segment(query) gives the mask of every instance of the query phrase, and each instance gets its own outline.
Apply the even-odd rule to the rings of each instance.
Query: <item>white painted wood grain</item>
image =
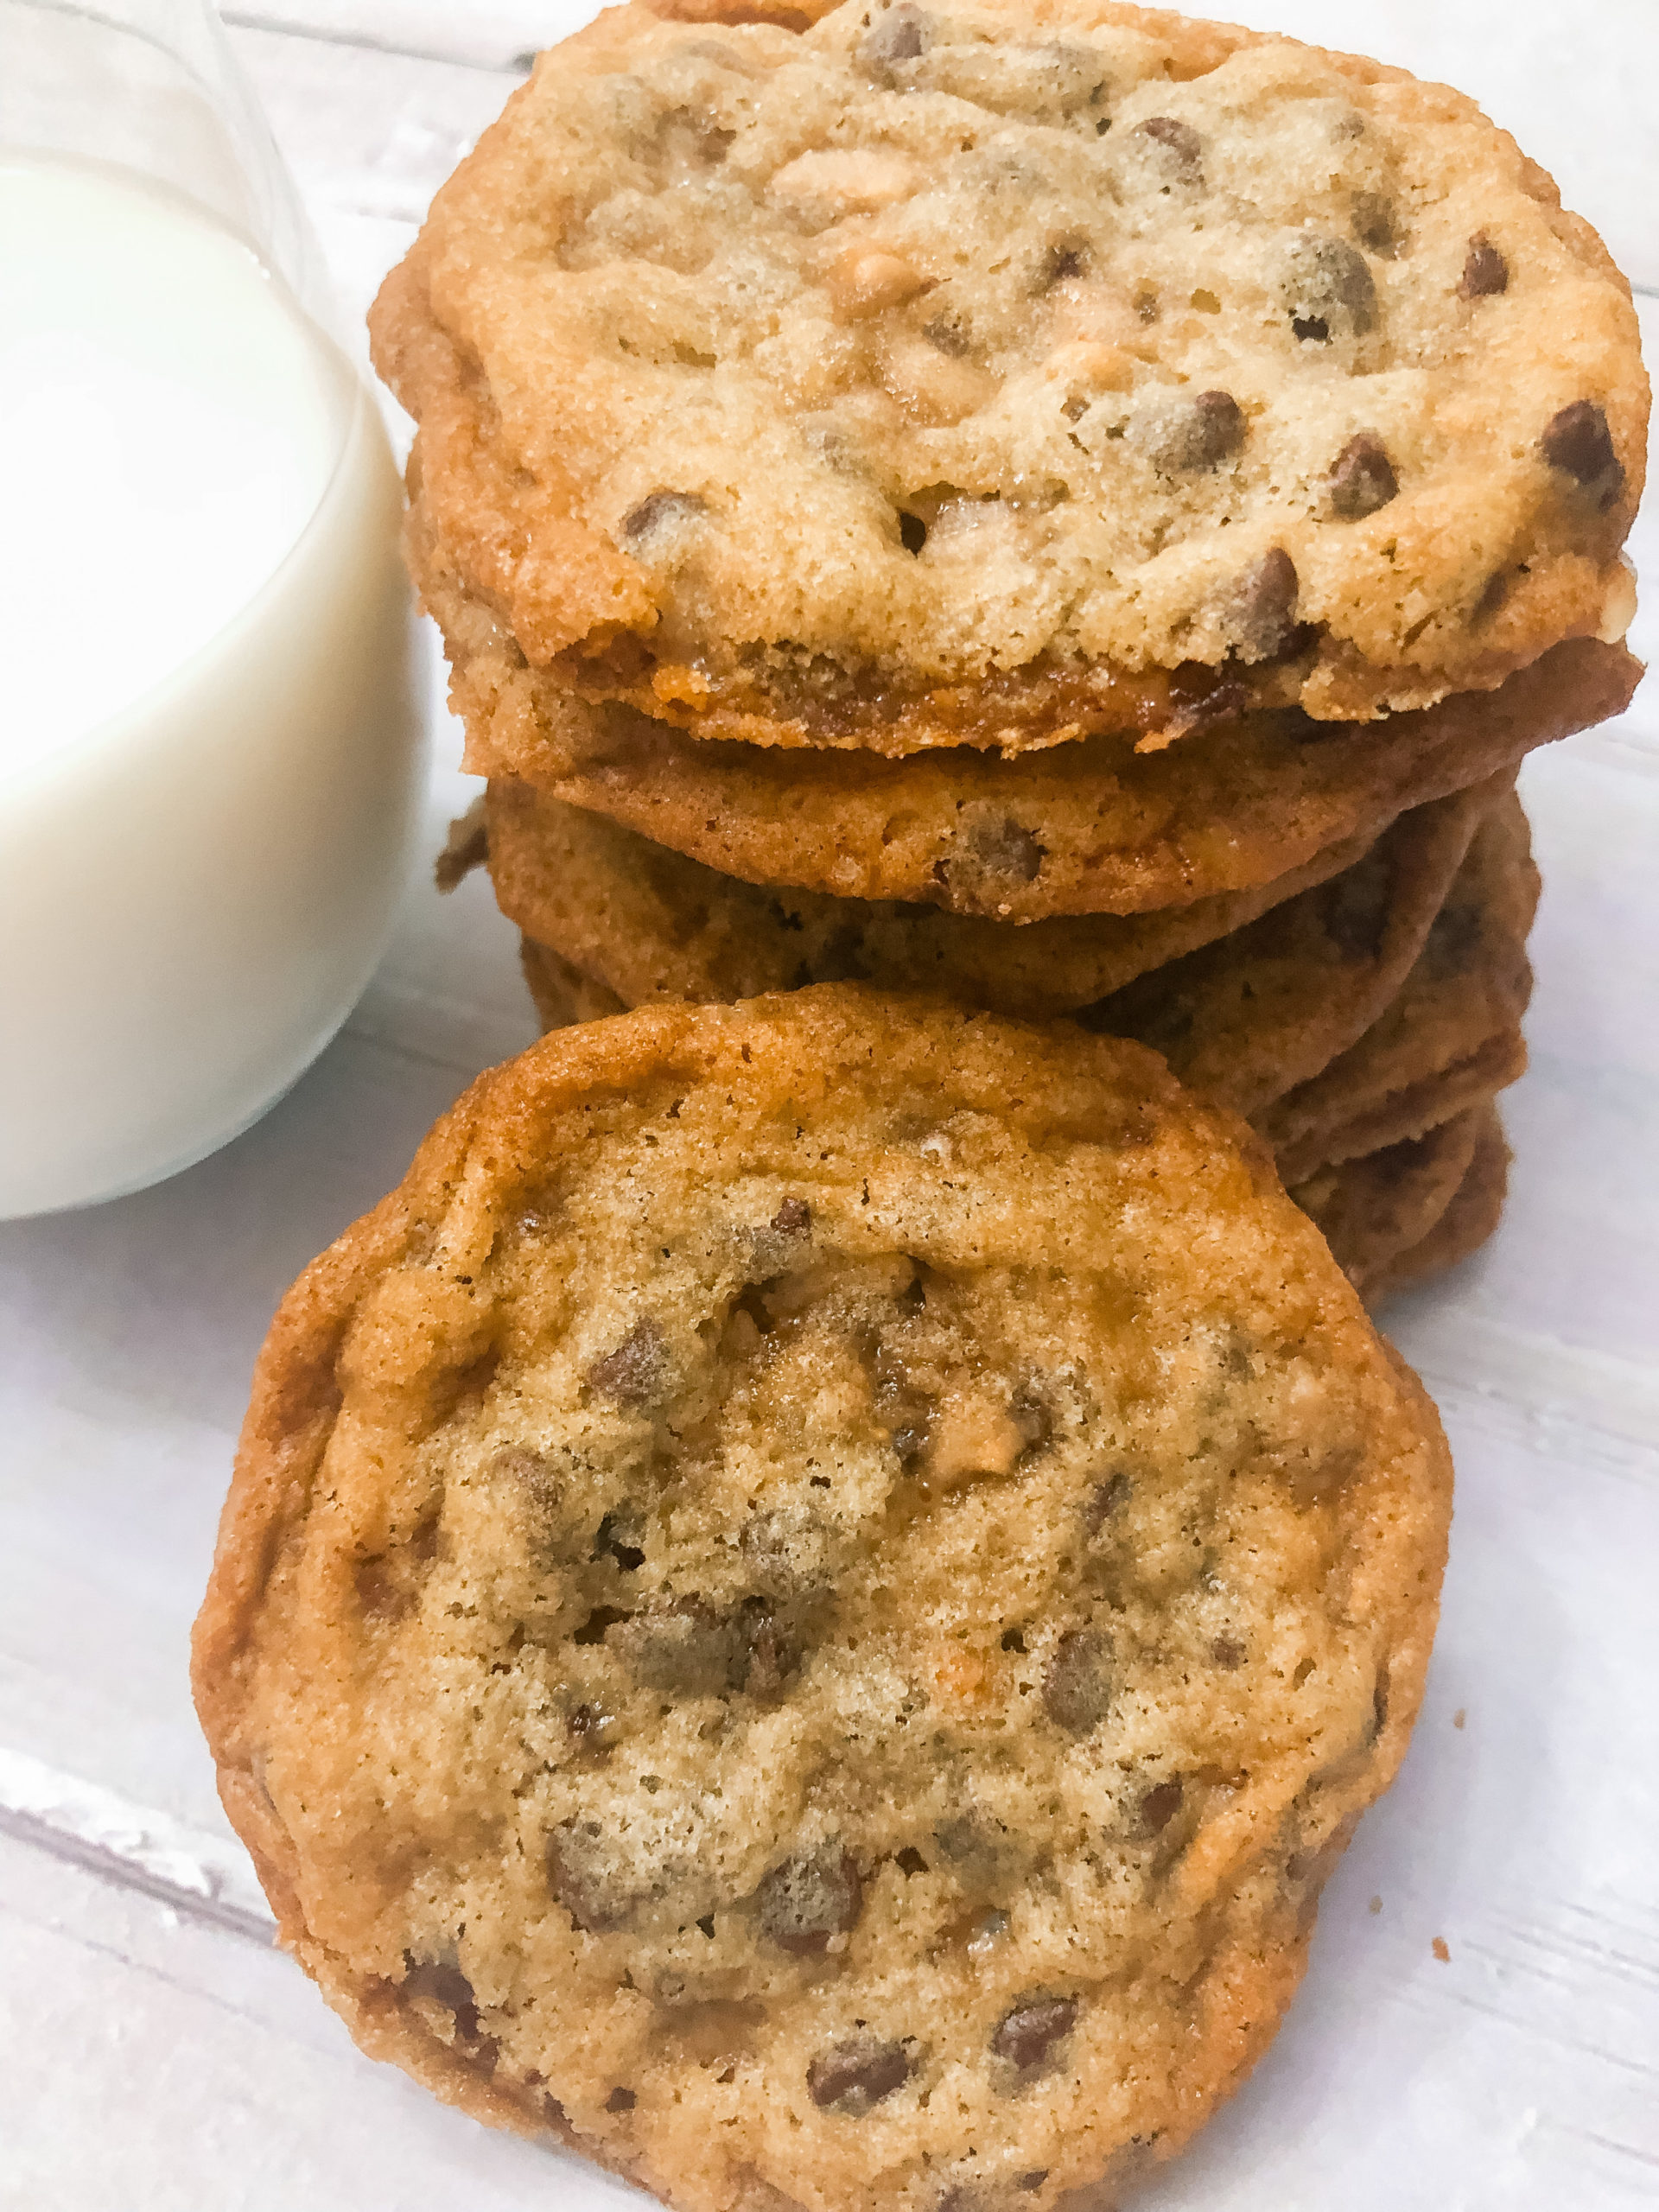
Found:
[[[1536,934],[1532,1069],[1506,1108],[1517,1152],[1515,1197],[1494,1246],[1452,1279],[1395,1306],[1395,1331],[1441,1397],[1460,1471],[1457,1530],[1427,1707],[1400,1786],[1367,1823],[1326,1897],[1307,1988],[1259,2075],[1185,2162],[1141,2201],[1210,2212],[1585,2212],[1659,2203],[1659,713],[1647,690],[1621,725],[1534,760],[1525,783],[1548,886]],[[619,2204],[629,2194],[570,2161],[486,2134],[358,2055],[296,1969],[253,1941],[259,1906],[218,1805],[188,1698],[184,1656],[254,1351],[290,1274],[398,1177],[422,1133],[473,1073],[533,1035],[508,930],[476,880],[448,902],[412,885],[389,957],[344,1034],[284,1102],[232,1147],[162,1189],[81,1215],[0,1231],[0,2207],[30,2212],[389,2212]],[[581,10],[514,0],[279,0],[234,12],[233,43],[267,104],[355,321],[445,175],[518,81],[523,54],[572,26]],[[1255,22],[1376,53],[1470,89],[1548,165],[1644,282],[1657,283],[1659,0],[1590,0],[1574,10],[1476,0],[1259,0]],[[435,684],[430,848],[467,791]],[[1659,524],[1644,518],[1637,542],[1659,607]]]

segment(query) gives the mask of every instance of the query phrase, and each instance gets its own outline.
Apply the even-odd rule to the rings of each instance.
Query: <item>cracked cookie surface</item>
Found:
[[[588,701],[620,700],[710,737],[905,753],[936,746],[1041,747],[1092,730],[1180,730],[1220,675],[1239,698],[1349,721],[1492,684],[1564,637],[1623,635],[1634,600],[1618,555],[1643,484],[1648,400],[1629,288],[1542,172],[1461,95],[1354,58],[1103,1],[946,9],[848,3],[807,29],[666,22],[640,7],[614,10],[548,55],[448,185],[376,309],[377,359],[421,427],[416,467],[446,549],[540,669]]]
[[[1299,1978],[1319,1882],[1403,1752],[1427,1664],[1450,1506],[1449,1466],[1435,1417],[1237,1122],[1193,1101],[1140,1048],[830,987],[734,1008],[655,1008],[557,1035],[479,1082],[429,1139],[404,1185],[318,1261],[287,1299],[263,1355],[195,1649],[194,1685],[231,1815],[252,1850],[289,1942],[363,2044],[487,2120],[557,2133],[684,2208],[1036,2206],[1174,2149],[1262,2050]]]

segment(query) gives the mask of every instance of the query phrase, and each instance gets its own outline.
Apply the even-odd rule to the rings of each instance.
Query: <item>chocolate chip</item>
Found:
[[[608,1932],[625,1925],[639,1899],[636,1890],[625,1872],[619,1850],[596,1821],[572,1817],[549,1835],[545,1848],[545,1873],[550,1894],[569,1912],[574,1926],[585,1932]]]
[[[899,517],[900,538],[906,550],[913,556],[921,553],[928,536],[927,525],[922,518],[910,512],[901,511]]]
[[[626,2088],[619,2087],[613,2089],[606,2101],[605,2108],[607,2113],[620,2114],[635,2109],[637,2100],[634,2093]]]
[[[554,1513],[563,1502],[563,1488],[543,1454],[527,1445],[506,1445],[496,1450],[490,1461],[490,1474],[520,1486],[534,1510],[543,1514]]]
[[[914,1847],[907,1846],[896,1853],[894,1862],[908,1878],[928,1871],[927,1862],[920,1852]]]
[[[1084,1501],[1083,1517],[1085,1532],[1091,1537],[1095,1536],[1128,1499],[1132,1486],[1127,1473],[1118,1471],[1108,1478],[1093,1484]]]
[[[1444,906],[1431,925],[1424,944],[1423,957],[1430,970],[1439,977],[1446,978],[1465,973],[1472,966],[1480,951],[1484,936],[1481,912],[1476,905],[1459,902]]]
[[[789,1236],[804,1236],[810,1232],[811,1211],[808,1203],[792,1196],[783,1200],[771,1221],[771,1228],[780,1234]]]
[[[1165,1829],[1180,1809],[1184,1795],[1183,1783],[1179,1780],[1172,1780],[1156,1785],[1141,1798],[1138,1811],[1141,1831],[1146,1836],[1155,1836]]]
[[[1373,191],[1363,190],[1354,193],[1351,213],[1351,228],[1355,239],[1381,257],[1394,258],[1402,241],[1396,222],[1395,205],[1387,195]]]
[[[894,64],[918,59],[933,41],[934,21],[925,11],[905,0],[876,16],[861,45],[858,56],[865,67],[878,74],[886,74]]]
[[[623,537],[631,544],[639,544],[648,538],[703,517],[708,512],[706,502],[696,494],[664,489],[652,492],[627,513],[621,524]]]
[[[1005,2014],[992,2034],[989,2045],[994,2054],[1024,2071],[1045,2063],[1052,2045],[1070,2032],[1075,2023],[1077,2008],[1076,1999],[1036,1997],[1019,2002]]]
[[[962,850],[983,872],[1025,885],[1034,881],[1039,873],[1046,849],[1033,833],[1011,817],[1003,816],[976,821],[969,826],[961,842]]]
[[[810,2063],[806,2079],[812,2101],[821,2108],[839,2107],[849,2116],[858,2117],[902,2087],[912,2073],[911,2062],[902,2044],[882,2042],[873,2037],[860,2034],[842,2043]]]
[[[1230,393],[1213,389],[1179,401],[1152,414],[1145,448],[1154,465],[1169,474],[1211,467],[1236,452],[1245,441],[1247,419]]]
[[[1210,1654],[1212,1662],[1223,1671],[1233,1671],[1242,1665],[1246,1656],[1245,1646],[1231,1636],[1223,1635],[1214,1638],[1210,1644]]]
[[[411,1952],[404,1953],[405,1973],[401,1987],[404,1996],[428,1999],[449,2011],[454,2017],[456,2036],[461,2042],[473,2043],[479,2039],[479,2018],[474,1986],[456,1965],[434,1961],[417,1961]]]
[[[1048,2177],[1048,2169],[1031,2171],[1018,2177],[1015,2186],[1024,2192],[1033,2192],[1040,2189]]]
[[[1624,471],[1617,458],[1606,418],[1600,406],[1580,400],[1560,410],[1546,427],[1540,447],[1547,463],[1597,494],[1599,505],[1605,509],[1613,504],[1624,482]]]
[[[1381,951],[1391,904],[1392,869],[1373,854],[1337,876],[1319,894],[1324,932],[1344,958],[1375,960]]]
[[[1173,176],[1182,183],[1201,182],[1203,142],[1198,133],[1189,124],[1176,118],[1159,116],[1146,119],[1136,127],[1136,133],[1159,148]]]
[[[1070,1734],[1085,1736],[1099,1725],[1111,1705],[1115,1690],[1109,1641],[1096,1630],[1069,1630],[1059,1637],[1047,1667],[1042,1689],[1043,1704],[1051,1719]]]
[[[607,1749],[616,1724],[616,1717],[597,1704],[582,1703],[574,1708],[567,1721],[567,1732],[574,1743],[588,1751],[602,1751]]]
[[[999,1886],[1009,1875],[1018,1857],[1003,1824],[972,1808],[937,1826],[933,1834],[942,1853],[961,1877],[965,1887],[983,1891]]]
[[[740,1647],[734,1684],[760,1700],[776,1700],[799,1666],[802,1656],[799,1637],[783,1611],[762,1598],[747,1599],[739,1614]]]
[[[1081,276],[1088,264],[1088,251],[1085,245],[1080,244],[1051,245],[1046,250],[1038,269],[1033,289],[1039,294],[1052,289],[1055,285]]]
[[[664,1395],[671,1378],[666,1341],[658,1325],[648,1316],[635,1322],[617,1348],[592,1363],[585,1377],[590,1388],[626,1408],[636,1410],[647,1407]]]
[[[958,359],[965,357],[970,350],[971,340],[969,332],[944,316],[937,316],[924,327],[923,337],[938,350],[950,357]]]
[[[747,1669],[736,1624],[718,1613],[701,1595],[694,1593],[634,1614],[612,1628],[605,1638],[608,1647],[620,1650],[635,1676],[645,1687],[668,1697],[713,1696],[740,1687]]]
[[[1327,342],[1330,339],[1364,335],[1374,328],[1376,319],[1376,298],[1374,280],[1363,257],[1347,241],[1305,233],[1293,241],[1287,251],[1282,291],[1294,334],[1302,342]]]
[[[1334,512],[1344,520],[1361,520],[1391,502],[1398,494],[1398,481],[1386,450],[1374,436],[1362,432],[1351,438],[1331,470],[1330,499]]]
[[[594,1609],[581,1626],[574,1631],[571,1641],[576,1645],[589,1646],[602,1643],[609,1630],[617,1624],[626,1620],[630,1617],[626,1610],[609,1606],[601,1606]]]
[[[643,1565],[645,1555],[644,1549],[627,1540],[639,1533],[637,1519],[630,1511],[607,1513],[603,1516],[594,1539],[593,1555],[595,1560],[607,1556],[613,1559],[619,1568],[625,1573],[634,1573]]]
[[[1299,580],[1292,558],[1282,548],[1273,547],[1244,570],[1234,584],[1223,611],[1224,626],[1240,658],[1249,663],[1270,658],[1289,646],[1295,634]]]
[[[862,1900],[861,1882],[854,1859],[837,1844],[782,1861],[764,1877],[756,1892],[761,1930],[773,1942],[790,1954],[803,1956],[824,1954],[833,1936],[850,1931],[859,1920]]]
[[[1506,291],[1510,273],[1505,257],[1484,233],[1470,238],[1465,265],[1458,289],[1459,296],[1468,300],[1500,295]]]

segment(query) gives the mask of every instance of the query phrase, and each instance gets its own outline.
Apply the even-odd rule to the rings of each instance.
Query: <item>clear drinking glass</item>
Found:
[[[401,494],[378,408],[342,351],[321,257],[263,117],[207,0],[0,0],[0,1218],[86,1203],[143,1186],[207,1154],[256,1118],[303,1071],[346,1016],[380,956],[410,859],[423,763],[411,608],[397,548]]]

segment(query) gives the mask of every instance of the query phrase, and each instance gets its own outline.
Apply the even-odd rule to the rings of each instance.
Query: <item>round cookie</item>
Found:
[[[424,599],[443,628],[452,670],[451,701],[467,725],[466,766],[486,778],[518,778],[738,879],[866,899],[918,901],[958,913],[1025,923],[1059,914],[1146,912],[1265,885],[1305,866],[1331,844],[1376,836],[1398,814],[1515,766],[1528,751],[1624,710],[1642,669],[1624,648],[1577,641],[1559,646],[1491,694],[1465,695],[1370,728],[1313,726],[1298,712],[1219,723],[1176,747],[1144,753],[1122,739],[1093,739],[1010,760],[963,751],[895,762],[848,753],[778,751],[696,741],[625,709],[585,709],[535,675],[485,606],[457,591],[452,574],[425,565],[420,508],[410,532]]]
[[[1402,817],[1363,858],[1339,875],[1274,907],[1249,925],[1146,976],[1079,1013],[1084,1026],[1099,1033],[1132,1037],[1160,1051],[1181,1081],[1242,1113],[1251,1114],[1321,1071],[1361,1037],[1394,1002],[1441,916],[1471,839],[1511,777],[1498,779]]]
[[[559,2133],[686,2210],[1052,2205],[1175,2149],[1262,2050],[1301,1973],[1317,1891],[1359,1815],[1396,1770],[1420,1697],[1446,1538],[1451,1471],[1435,1415],[1239,1123],[1186,1096],[1141,1048],[830,986],[737,1007],[655,1008],[563,1033],[480,1080],[426,1141],[404,1185],[314,1264],[286,1299],[261,1357],[194,1652],[194,1683],[226,1799],[293,1948],[364,2044],[487,2120]]]
[[[1525,945],[1540,890],[1526,817],[1513,793],[1502,800],[1478,830],[1458,879],[1399,995],[1369,1031],[1325,1070],[1252,1115],[1254,1126],[1274,1151],[1288,1181],[1299,1181],[1323,1163],[1373,1151],[1414,1135],[1491,1096],[1525,1072],[1526,1055],[1519,1026],[1532,986]]]
[[[1496,1108],[1489,1107],[1483,1119],[1473,1158],[1460,1185],[1440,1218],[1420,1241],[1371,1273],[1366,1286],[1367,1299],[1374,1304],[1446,1272],[1469,1257],[1495,1232],[1503,1211],[1511,1156]]]
[[[1469,1173],[1483,1129],[1495,1111],[1489,1104],[1464,1112],[1414,1139],[1320,1169],[1304,1182],[1289,1186],[1289,1194],[1316,1224],[1350,1281],[1369,1299],[1373,1283],[1387,1281],[1389,1268],[1407,1252],[1421,1245],[1446,1211]]]
[[[753,22],[717,29],[620,8],[547,54],[444,189],[372,318],[378,363],[421,427],[418,469],[447,550],[552,680],[589,702],[620,701],[709,737],[906,753],[937,746],[1045,746],[1090,730],[1182,731],[1211,691],[1346,721],[1493,684],[1564,638],[1623,635],[1635,601],[1618,555],[1643,485],[1648,399],[1629,287],[1548,178],[1465,98],[1368,61],[1103,0],[938,9],[849,0],[801,35]]]
[[[936,989],[963,1002],[1034,1018],[1085,1007],[1204,945],[1217,943],[1365,861],[1359,840],[1326,848],[1303,868],[1251,893],[1228,894],[1142,916],[1057,917],[1020,927],[899,902],[867,902],[745,884],[645,839],[604,817],[571,808],[520,781],[505,779],[489,786],[485,847],[500,909],[526,934],[610,989],[619,1007],[659,1001],[727,1001],[828,980],[861,980],[898,989]],[[1356,879],[1332,896],[1331,914],[1349,958],[1363,950],[1368,920],[1411,951],[1438,907],[1491,790],[1483,786],[1403,816],[1384,836],[1369,883]],[[1389,969],[1379,1007],[1404,975]],[[1304,965],[1323,948],[1304,946]]]

